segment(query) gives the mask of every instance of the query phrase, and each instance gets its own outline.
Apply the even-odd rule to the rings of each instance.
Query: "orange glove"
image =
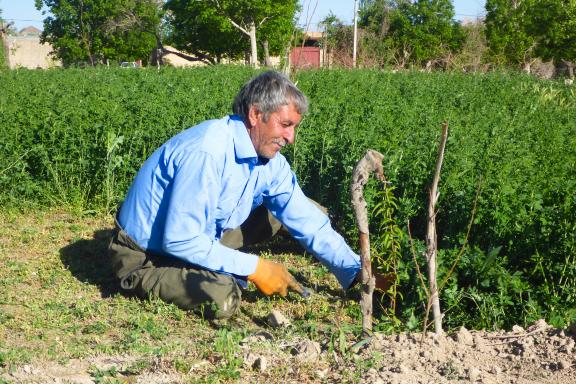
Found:
[[[271,295],[278,292],[281,296],[286,296],[288,287],[297,291],[301,288],[293,277],[284,266],[278,263],[261,258],[259,258],[255,272],[247,277],[248,281],[253,282],[260,291],[266,295]]]

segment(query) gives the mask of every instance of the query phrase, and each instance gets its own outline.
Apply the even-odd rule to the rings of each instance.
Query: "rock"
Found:
[[[312,361],[317,360],[321,352],[320,343],[308,340],[304,340],[296,345],[296,346],[292,348],[291,353],[300,360],[307,361]]]
[[[481,372],[479,369],[473,367],[469,369],[468,370],[468,378],[471,382],[475,382],[476,381],[480,378]]]
[[[260,331],[252,335],[250,335],[241,340],[240,343],[242,345],[255,343],[273,339],[273,335],[268,332],[264,331]]]
[[[261,356],[259,356],[254,362],[252,366],[253,369],[258,371],[262,373],[266,371],[267,367],[267,360],[265,357]]]
[[[472,345],[474,344],[474,340],[472,334],[464,327],[460,327],[460,328],[456,334],[454,335],[454,339],[459,343],[461,343],[467,345]]]
[[[537,330],[540,329],[545,329],[549,327],[549,326],[544,319],[540,319],[536,321],[533,324],[527,328],[528,332],[532,332]]]
[[[568,339],[568,341],[560,348],[560,352],[570,354],[573,352],[575,345],[575,343],[573,339]]]
[[[570,368],[572,364],[569,362],[565,360],[560,360],[557,364],[558,369],[560,369],[561,370]]]
[[[378,376],[378,372],[375,368],[371,368],[367,370],[367,375],[370,380],[370,382],[374,382],[374,381]]]
[[[516,334],[520,334],[525,333],[525,332],[524,328],[518,325],[514,325],[512,328],[512,332]]]
[[[480,336],[478,335],[474,335],[473,338],[474,346],[477,350],[482,351],[486,349],[486,343],[484,339]]]
[[[491,368],[490,372],[495,375],[498,375],[502,373],[502,369],[498,366],[496,365]]]
[[[431,354],[428,350],[424,350],[420,352],[420,356],[424,358],[425,360],[429,360],[431,358]]]
[[[318,370],[317,369],[316,374],[320,379],[324,379],[327,375],[329,371],[329,368],[324,368],[326,369]]]
[[[255,362],[258,357],[257,355],[250,353],[248,353],[248,354],[244,356],[244,361],[243,363],[245,367],[249,367],[253,368]]]
[[[268,323],[274,328],[286,327],[290,325],[290,322],[280,311],[276,310],[272,310],[272,311],[268,317]]]

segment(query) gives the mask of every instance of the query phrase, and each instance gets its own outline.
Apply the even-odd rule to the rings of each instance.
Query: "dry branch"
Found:
[[[362,314],[362,328],[364,336],[370,336],[372,329],[372,314],[373,310],[372,297],[375,286],[375,279],[372,273],[371,264],[367,207],[363,192],[364,186],[368,180],[370,173],[374,173],[378,180],[384,181],[384,176],[382,162],[384,156],[379,152],[372,150],[368,150],[361,160],[359,160],[353,171],[351,187],[351,201],[354,209],[359,231],[359,242],[361,254],[361,271],[360,275],[361,289],[361,296],[360,303]]]
[[[438,185],[440,177],[440,173],[444,157],[444,154],[448,131],[448,125],[445,121],[442,126],[442,134],[438,157],[436,162],[435,173],[430,191],[428,211],[428,220],[426,240],[427,248],[426,255],[428,266],[429,292],[430,292],[429,302],[424,323],[427,324],[428,312],[431,307],[432,310],[436,335],[443,333],[442,324],[442,317],[439,300],[438,288],[436,279],[437,277],[436,263],[437,259],[437,240],[436,223],[435,219],[436,215],[436,204],[439,196]]]

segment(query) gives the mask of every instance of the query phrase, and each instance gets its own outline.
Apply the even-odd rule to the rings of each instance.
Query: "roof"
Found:
[[[20,30],[19,33],[20,36],[36,36],[40,35],[42,31],[39,29],[33,26],[29,26]]]

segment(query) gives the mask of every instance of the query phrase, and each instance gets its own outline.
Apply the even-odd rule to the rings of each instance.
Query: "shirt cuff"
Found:
[[[334,274],[344,290],[346,290],[352,287],[360,270],[360,264],[351,266],[334,271]]]
[[[216,241],[213,244],[212,252],[219,255],[223,266],[223,271],[238,276],[247,276],[252,274],[256,271],[256,267],[258,262],[258,256],[251,254],[238,251],[227,247]]]

